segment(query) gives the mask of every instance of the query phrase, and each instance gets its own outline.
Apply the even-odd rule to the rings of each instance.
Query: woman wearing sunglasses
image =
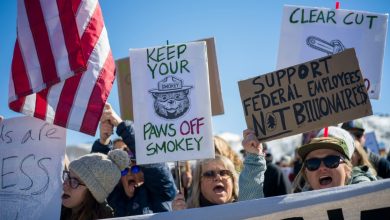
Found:
[[[63,189],[62,202],[61,219],[97,219],[113,217],[113,211],[107,204],[105,200],[114,187],[118,182],[121,176],[121,173],[126,167],[129,162],[129,158],[125,152],[120,150],[114,150],[107,155],[96,153],[89,154],[81,157],[73,161],[69,164],[69,171],[63,171]]]
[[[100,139],[96,140],[92,147],[92,152],[106,153],[115,148],[123,149],[131,160],[127,168],[122,173],[121,179],[107,199],[108,203],[114,210],[115,217],[129,216],[160,212],[171,211],[171,202],[174,198],[176,194],[176,187],[171,173],[166,163],[149,164],[140,166],[136,165],[135,154],[135,141],[133,125],[132,121],[123,120],[119,117],[109,104],[107,103],[104,108],[100,124]],[[117,135],[121,137],[122,141],[115,141],[115,145],[110,139],[115,126]]]
[[[357,176],[352,172],[353,168],[350,159],[350,153],[346,142],[342,139],[334,137],[321,137],[312,139],[310,143],[302,146],[298,149],[298,153],[303,161],[303,165],[296,179],[299,180],[301,176],[305,179],[306,183],[302,188],[294,180],[294,191],[304,191],[321,189],[357,183],[372,180],[369,178],[361,175]]]
[[[207,159],[198,161],[194,173],[192,188],[192,193],[188,200],[186,205],[183,196],[177,196],[173,202],[173,210],[179,210],[189,208],[193,208],[210,206],[234,202],[238,200],[238,176],[231,160],[223,156],[217,154],[214,159]]]

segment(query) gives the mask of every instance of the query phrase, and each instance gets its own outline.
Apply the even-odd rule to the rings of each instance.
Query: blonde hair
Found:
[[[306,175],[304,162],[303,160],[302,166],[300,170],[294,180],[292,186],[292,193],[296,193],[304,191],[307,191],[308,189],[312,189],[312,188],[309,183]],[[348,184],[351,178],[352,168],[353,166],[351,162],[347,159],[345,159],[345,164],[344,168],[347,175],[345,179],[345,185],[349,185]]]
[[[357,164],[353,164],[353,166],[367,166],[372,174],[375,176],[377,175],[376,171],[371,163],[368,158],[368,154],[366,152],[363,148],[361,144],[358,140],[355,139],[354,141],[355,143],[355,151],[358,155],[359,156],[359,160],[358,160]]]
[[[232,196],[232,200],[231,202],[238,199],[239,188],[238,187],[238,175],[232,162],[227,158],[223,156],[217,154],[214,159],[208,159],[202,160],[197,162],[194,174],[192,189],[192,193],[189,199],[188,198],[187,207],[189,208],[193,208],[200,207],[200,202],[199,204],[200,199],[201,189],[201,179],[203,171],[203,166],[209,163],[214,162],[221,162],[225,168],[232,172],[233,176],[232,178],[233,186]]]
[[[243,163],[239,156],[231,147],[227,141],[220,137],[216,136],[214,136],[213,141],[214,139],[214,143],[215,153],[226,157],[232,161],[234,165],[235,169],[238,173],[242,170],[243,164]]]

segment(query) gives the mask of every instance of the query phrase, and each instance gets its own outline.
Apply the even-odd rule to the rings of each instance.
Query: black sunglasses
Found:
[[[232,172],[229,170],[218,170],[220,171],[208,170],[210,171],[205,171],[202,175],[202,177],[209,178],[207,179],[212,179],[216,178],[218,174],[223,178],[225,178],[225,179],[233,176]]]
[[[78,188],[79,185],[85,186],[85,184],[81,183],[80,182],[78,179],[70,177],[70,172],[68,171],[63,171],[62,180],[63,178],[64,183],[67,182],[68,182],[68,183],[72,189],[74,189]]]
[[[304,162],[304,166],[310,171],[314,171],[318,169],[320,167],[321,163],[322,161],[326,167],[332,169],[336,168],[338,167],[340,163],[344,163],[345,162],[343,157],[334,155],[330,155],[323,158],[312,158],[308,159]]]

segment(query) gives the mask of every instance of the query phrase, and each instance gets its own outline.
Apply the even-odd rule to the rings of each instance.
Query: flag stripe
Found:
[[[72,7],[72,11],[76,14],[78,10],[79,9],[82,2],[81,0],[73,0],[72,2],[71,0]]]
[[[86,87],[90,84],[89,88],[93,86],[97,77],[93,73],[93,71],[99,70],[101,65],[95,60],[91,61],[91,51],[95,48],[95,53],[99,58],[101,55],[95,47],[99,36],[101,37],[101,31],[103,22],[96,22],[99,19],[90,19],[90,22],[96,21],[93,23],[89,23],[86,27],[88,28],[84,32],[82,39],[83,50],[85,58],[88,58],[88,68],[86,72],[81,76],[74,77],[70,79],[65,82],[64,88],[61,94],[59,103],[57,107],[57,111],[54,123],[58,124],[62,126],[66,126],[75,130],[79,130],[81,121],[83,117],[85,110],[86,103],[85,105],[76,100],[76,96],[79,96],[87,102],[89,100],[84,96],[90,93],[91,89]],[[93,18],[98,15],[102,20],[101,13],[93,13]],[[83,37],[86,35],[93,35],[98,37],[92,38]],[[81,26],[78,22],[78,28],[82,28],[81,23]],[[100,7],[96,6],[95,11]],[[89,39],[91,41],[86,41]],[[83,80],[81,79],[86,78]]]
[[[29,21],[28,21],[26,9],[23,0],[18,0],[18,8],[17,31],[17,40],[18,40],[21,53],[23,61],[25,65],[26,73],[28,77],[30,83],[30,87],[34,93],[42,89],[43,89],[43,82],[41,70],[33,38],[29,25]],[[18,97],[26,95],[27,94],[20,94],[16,93],[15,99]],[[11,96],[11,100],[15,100],[12,98]]]
[[[57,77],[58,77],[62,80],[64,80],[74,75],[74,74],[71,70],[69,60],[69,56],[65,42],[65,38],[62,26],[61,21],[68,25],[72,23],[72,20],[70,19],[63,21],[60,19],[59,10],[57,4],[49,3],[54,0],[40,0],[41,4],[42,12],[45,19],[45,24],[48,35],[50,46],[51,44],[51,51],[53,55],[55,64]],[[72,12],[69,13],[72,14]]]
[[[34,117],[39,118],[43,120],[47,119],[46,118],[47,100],[48,89],[44,89],[36,94],[35,109],[34,113]]]
[[[9,108],[13,110],[13,111],[20,112],[22,111],[22,107],[23,107],[25,101],[25,97],[21,97],[15,101],[9,102]]]
[[[30,95],[24,97],[25,99],[22,107],[21,110],[22,113],[30,116],[34,116],[34,113],[36,101],[36,93],[34,93]]]
[[[56,124],[60,126],[67,127],[67,123],[69,115],[69,113],[73,104],[74,99],[78,85],[82,76],[81,74],[70,78],[66,80],[60,95],[58,103],[54,120],[54,124]]]
[[[47,96],[47,103],[48,103],[46,115],[46,121],[53,124],[54,123],[54,119],[56,115],[57,107],[59,102],[59,98],[64,87],[65,81],[63,81],[61,82],[56,84],[51,87],[50,86],[49,92]]]
[[[97,0],[18,0],[18,22],[17,43],[14,54],[13,61],[14,68],[12,68],[9,85],[13,87],[9,89],[9,105],[13,110],[48,121],[55,124],[92,135],[94,135],[104,106],[115,78],[115,66],[108,39],[107,32],[105,28],[100,6]],[[20,91],[25,91],[24,96],[20,96]]]
[[[87,25],[89,24],[90,20],[93,15],[98,4],[97,0],[90,0],[86,1],[82,1],[79,6],[79,7],[76,12],[76,21],[78,29],[79,34],[80,38],[84,33],[84,30],[87,29]]]
[[[36,48],[41,69],[45,74],[42,75],[44,83],[48,86],[50,86],[60,81],[59,76],[58,78],[53,54],[52,52],[43,14],[39,0],[25,0],[25,4],[27,15],[29,21],[31,32],[33,36],[34,42]]]
[[[83,46],[84,56],[88,58],[89,60],[90,55],[94,49],[95,47],[96,42],[98,41],[102,31],[104,24],[102,16],[101,9],[98,3],[96,4],[95,10],[81,38],[82,44]]]
[[[80,72],[85,71],[87,63],[85,61],[81,48],[81,41],[78,32],[75,16],[75,14],[73,10],[71,1],[67,0],[57,0],[57,3],[59,15],[61,21],[61,25],[64,33],[68,33],[64,36],[65,44],[67,49],[69,61],[70,69],[76,73]]]
[[[17,99],[16,96],[15,91],[14,82],[12,74],[12,64],[11,67],[9,82],[9,89],[8,87],[9,91],[8,102],[9,103]]]
[[[112,86],[114,79],[115,81],[115,76],[113,72],[115,73],[115,63],[114,63],[111,51],[110,51],[108,56],[97,81],[93,90],[87,106],[86,114],[84,116],[80,131],[89,134],[94,135],[98,125],[103,109],[105,103],[107,99]]]
[[[25,67],[19,45],[19,41],[17,40],[16,40],[14,49],[14,53],[11,66],[11,70],[14,74],[11,75],[14,82],[19,82],[14,85],[15,91],[15,93],[19,96],[24,96],[32,93],[28,76]]]
[[[71,115],[68,122],[68,126],[76,130],[79,130],[86,110],[86,108],[81,109],[80,107],[84,107],[88,105],[91,94],[103,66],[110,52],[107,35],[105,27],[100,35],[99,41],[96,45],[89,59],[89,63],[94,63],[94,65],[89,65],[88,70],[84,73],[79,86],[73,106],[72,105]]]

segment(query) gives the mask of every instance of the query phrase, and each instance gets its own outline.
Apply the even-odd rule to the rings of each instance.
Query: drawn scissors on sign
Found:
[[[345,50],[345,48],[341,41],[339,40],[333,40],[329,42],[326,41],[318,37],[314,36],[309,36],[306,40],[307,45],[315,49],[323,52],[328,54],[329,55],[335,54],[341,52]]]

